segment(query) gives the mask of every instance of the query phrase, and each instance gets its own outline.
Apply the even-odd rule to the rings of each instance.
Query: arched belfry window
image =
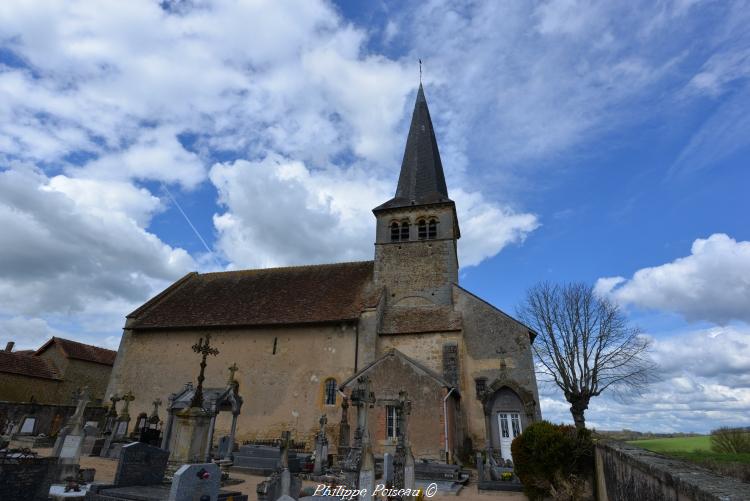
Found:
[[[335,379],[330,378],[325,381],[325,405],[336,405],[336,398],[337,384]]]
[[[401,224],[400,239],[403,241],[408,241],[410,237],[410,225],[408,221],[403,221]]]
[[[437,222],[434,218],[429,221],[427,232],[427,238],[430,239],[435,239],[437,236]]]
[[[417,223],[418,229],[418,237],[421,241],[422,240],[427,238],[427,224],[425,220],[424,219],[420,219]]]
[[[400,232],[399,223],[395,221],[391,223],[390,228],[391,231],[390,236],[391,241],[394,242],[399,241],[400,237]]]

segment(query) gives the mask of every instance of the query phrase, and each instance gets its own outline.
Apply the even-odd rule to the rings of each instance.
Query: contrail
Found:
[[[221,269],[221,265],[216,257],[214,252],[210,248],[190,219],[184,211],[181,206],[173,196],[169,190],[164,182],[160,182],[162,187],[184,218],[189,225],[206,250],[211,256],[215,263],[218,269]]]

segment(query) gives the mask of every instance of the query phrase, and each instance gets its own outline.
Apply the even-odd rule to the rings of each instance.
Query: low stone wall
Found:
[[[41,434],[50,435],[57,432],[61,427],[65,425],[69,417],[73,415],[76,409],[75,405],[48,404],[0,401],[0,435],[3,431],[2,427],[6,420],[20,424],[25,417],[31,417],[35,418],[34,430],[28,435],[37,435]],[[103,422],[107,409],[102,406],[86,406],[84,414],[85,421],[92,421]]]
[[[56,458],[49,458],[31,457],[14,454],[2,454],[0,458],[0,499],[4,501],[44,501],[48,499],[48,492],[53,481],[57,476],[59,469]]]
[[[682,460],[666,457],[625,443],[612,441],[599,441],[595,448],[597,495],[597,501],[729,501],[750,500],[750,485],[728,477],[724,477]]]

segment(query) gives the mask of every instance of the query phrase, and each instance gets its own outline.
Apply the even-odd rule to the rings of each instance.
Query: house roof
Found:
[[[43,358],[25,353],[0,351],[0,373],[8,373],[47,379],[60,380],[61,378],[53,364]]]
[[[219,327],[263,326],[318,323],[356,320],[363,308],[374,305],[377,299],[372,286],[373,261],[208,273],[190,273],[130,314],[126,327],[138,330],[149,329]]]
[[[111,350],[57,337],[53,337],[34,353],[34,356],[38,356],[46,350],[53,344],[57,344],[61,349],[63,354],[68,358],[92,362],[112,366],[114,363],[117,352]]]
[[[442,165],[434,130],[422,85],[420,84],[415,104],[409,131],[396,192],[394,198],[377,207],[374,211],[417,205],[452,202],[449,198]]]
[[[366,374],[389,358],[394,357],[401,359],[417,371],[422,373],[433,379],[440,385],[447,388],[455,388],[437,373],[411,358],[395,348],[390,348],[380,357],[367,365],[354,375],[345,380],[339,387],[344,388],[360,377]]]

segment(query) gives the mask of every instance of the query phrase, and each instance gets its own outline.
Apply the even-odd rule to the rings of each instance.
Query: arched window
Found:
[[[410,229],[410,225],[408,221],[403,221],[401,224],[400,239],[403,241],[407,241],[410,239],[410,235],[409,231]]]
[[[325,381],[325,405],[336,405],[336,392],[337,388],[336,379],[330,378]]]
[[[424,219],[420,219],[417,223],[418,229],[418,238],[421,240],[427,238],[427,225]]]
[[[427,233],[428,239],[435,239],[437,235],[437,222],[435,219],[431,219],[428,225],[428,229]]]
[[[391,241],[394,242],[399,241],[400,234],[399,227],[399,223],[394,221],[395,222],[392,222],[390,226],[391,232]]]

